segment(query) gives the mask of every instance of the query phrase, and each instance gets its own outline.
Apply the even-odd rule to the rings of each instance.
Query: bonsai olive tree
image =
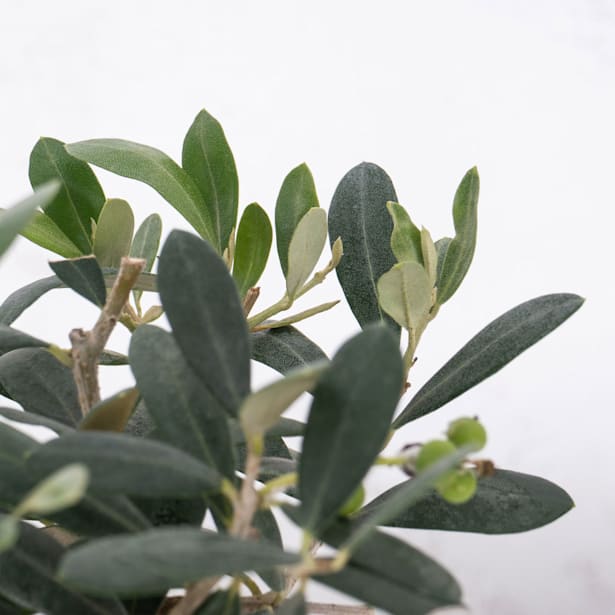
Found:
[[[476,238],[479,177],[475,167],[464,175],[453,200],[454,237],[434,240],[426,228],[419,228],[399,202],[390,178],[379,166],[363,162],[341,178],[327,214],[320,206],[310,169],[303,163],[285,176],[275,207],[275,242],[282,275],[278,302],[259,307],[259,283],[274,239],[268,213],[257,203],[248,204],[238,220],[238,180],[233,156],[218,121],[201,110],[185,136],[181,166],[157,149],[123,140],[101,139],[69,144],[42,137],[31,153],[29,174],[35,193],[0,214],[0,253],[20,234],[60,256],[50,264],[54,274],[13,292],[0,306],[0,391],[22,408],[0,407],[0,459],[0,612],[92,615],[368,613],[371,605],[397,615],[420,615],[442,606],[462,604],[462,591],[451,574],[421,551],[381,531],[382,526],[501,534],[529,530],[554,521],[574,505],[565,491],[547,480],[505,469],[479,456],[488,434],[476,417],[460,417],[443,428],[443,434],[392,453],[384,450],[393,433],[403,428],[412,442],[412,422],[438,409],[490,376],[573,314],[583,302],[576,294],[550,294],[521,303],[476,333],[430,380],[408,391],[408,380],[423,333],[457,291],[472,262]],[[78,313],[64,349],[11,326],[24,310],[56,288],[66,288],[99,307],[98,320],[86,324]],[[134,216],[127,201],[106,197],[90,165],[147,183],[188,220],[195,232],[171,231],[160,252],[161,218],[154,212],[134,231]],[[330,358],[294,325],[331,309],[338,301],[311,305],[308,292],[334,272],[358,324],[357,333]],[[333,607],[306,602],[305,588],[312,579],[349,595],[366,606]],[[98,367],[128,364],[136,382],[131,388],[100,395]],[[399,476],[399,484],[366,503],[362,486],[366,473],[379,464]],[[263,362],[281,374],[272,384],[254,391],[250,376],[251,361]],[[109,348],[110,336],[118,322],[132,333],[127,356]],[[312,400],[306,423],[283,416],[291,404],[306,392]],[[16,423],[48,427],[57,435],[44,444],[15,427]],[[300,541],[281,536],[278,523],[283,515],[300,529]],[[328,264],[314,272],[329,237]],[[300,450],[290,449],[284,437],[302,437]],[[151,324],[164,312],[171,330]],[[203,529],[206,513],[213,522]],[[320,545],[333,547],[323,556]]]

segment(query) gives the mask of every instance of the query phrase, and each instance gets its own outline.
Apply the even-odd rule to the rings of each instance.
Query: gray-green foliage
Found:
[[[11,293],[0,306],[0,393],[22,407],[1,409],[0,438],[0,612],[12,613],[152,615],[170,606],[169,590],[188,587],[182,613],[233,615],[243,612],[301,615],[311,612],[300,582],[289,595],[294,580],[315,579],[371,605],[399,615],[418,615],[462,602],[461,587],[441,565],[413,547],[378,530],[383,526],[501,534],[530,530],[554,521],[574,505],[569,495],[557,485],[539,477],[493,468],[492,462],[471,457],[481,446],[457,436],[415,445],[394,455],[384,452],[393,431],[445,405],[498,370],[574,314],[583,299],[568,293],[546,295],[523,303],[488,324],[406,400],[406,382],[423,333],[460,286],[469,269],[476,245],[479,179],[475,167],[464,175],[453,201],[454,237],[435,240],[400,204],[391,178],[377,164],[361,163],[343,176],[327,212],[320,208],[313,175],[305,163],[296,167],[282,180],[272,226],[266,208],[252,202],[240,212],[237,171],[231,149],[219,122],[203,109],[184,136],[181,165],[156,148],[117,139],[99,139],[68,145],[47,137],[36,143],[29,162],[34,195],[0,213],[0,255],[19,233],[63,258],[50,263],[55,274]],[[91,366],[129,364],[136,384],[88,405],[80,356],[13,327],[14,320],[52,289],[75,292],[105,313],[119,292],[111,289],[129,259],[142,259],[143,271],[131,288],[132,300],[115,316],[131,333],[128,355],[98,347]],[[329,359],[320,347],[293,325],[334,306],[330,302],[282,315],[334,270],[360,330]],[[127,201],[106,198],[89,163],[150,185],[183,215],[198,235],[172,230],[159,253],[162,224],[154,211],[134,230],[134,215]],[[252,313],[273,241],[282,273],[277,302]],[[362,484],[373,465],[387,466],[401,478],[399,484],[362,505]],[[267,386],[252,390],[251,361],[261,362],[278,373]],[[312,396],[306,423],[283,415],[296,399]],[[16,429],[17,424],[49,428],[55,435],[44,445]],[[282,536],[278,522],[281,510],[301,529],[302,542]],[[330,559],[309,553],[315,540],[335,549]],[[147,324],[165,312],[171,330]],[[201,529],[206,510],[211,514],[218,531]],[[472,477],[461,499],[455,481]],[[158,292],[161,305],[140,306]],[[328,229],[332,254],[322,257]],[[259,588],[249,600],[240,587]],[[75,327],[87,326],[77,313]]]

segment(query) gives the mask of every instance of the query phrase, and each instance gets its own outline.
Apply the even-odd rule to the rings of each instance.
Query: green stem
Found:
[[[293,300],[289,298],[286,293],[283,298],[268,308],[248,319],[248,325],[249,329],[252,329],[263,322],[276,314],[289,308],[292,306]]]

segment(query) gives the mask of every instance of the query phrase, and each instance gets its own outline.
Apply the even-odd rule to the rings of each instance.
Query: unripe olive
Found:
[[[418,454],[416,461],[416,470],[421,471],[434,464],[440,460],[456,452],[455,446],[449,440],[433,440],[424,444]]]
[[[338,515],[347,517],[351,515],[355,512],[360,509],[363,504],[365,497],[365,491],[362,483],[353,493],[339,510]]]
[[[441,497],[451,504],[461,504],[470,500],[475,493],[477,488],[477,479],[473,471],[466,469],[461,469],[448,473],[438,481],[436,488]]]
[[[470,445],[476,451],[482,450],[487,442],[487,436],[486,431],[482,424],[475,418],[466,418],[460,418],[450,423],[447,433],[447,437],[455,446],[459,448]]]

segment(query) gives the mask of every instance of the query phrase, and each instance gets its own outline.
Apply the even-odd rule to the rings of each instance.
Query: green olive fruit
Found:
[[[477,479],[475,473],[468,469],[461,469],[448,473],[438,481],[436,488],[441,497],[451,504],[461,504],[470,500],[475,493],[477,488]]]
[[[361,508],[365,499],[365,490],[362,483],[353,493],[339,510],[338,514],[345,517],[349,516]]]
[[[449,440],[433,440],[424,444],[418,454],[416,461],[416,471],[422,471],[442,459],[456,452],[455,446]]]
[[[470,445],[474,451],[478,451],[485,447],[487,440],[486,430],[476,418],[465,418],[460,418],[450,423],[447,433],[448,439],[458,448]]]

